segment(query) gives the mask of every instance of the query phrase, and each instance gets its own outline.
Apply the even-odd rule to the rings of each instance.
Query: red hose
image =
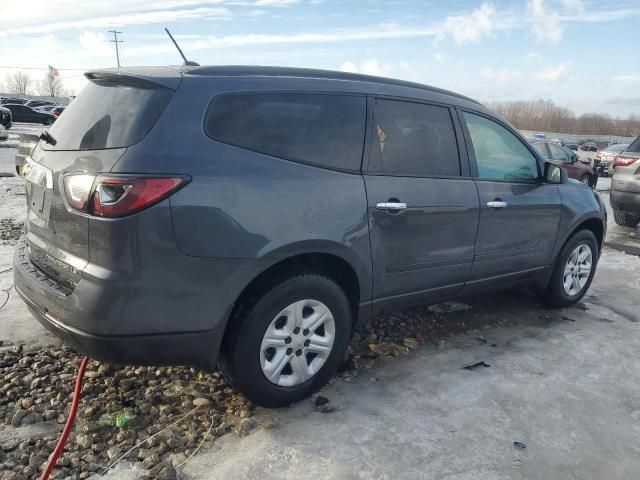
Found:
[[[70,433],[74,423],[80,397],[83,377],[86,366],[90,357],[84,356],[79,367],[76,379],[72,402],[71,406],[64,428],[53,452],[50,456],[46,467],[40,477],[40,480],[48,480],[52,470],[54,469],[66,443],[69,433]]]

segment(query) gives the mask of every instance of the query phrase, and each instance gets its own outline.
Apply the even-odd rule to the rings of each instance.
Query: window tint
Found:
[[[471,138],[475,154],[479,178],[499,180],[531,180],[538,178],[538,171],[537,160],[533,155],[517,137],[498,123],[481,116],[465,112],[464,116]]]
[[[43,144],[45,150],[92,150],[125,147],[135,144],[149,132],[167,105],[173,94],[172,90],[138,81],[134,86],[125,83],[103,82],[91,82],[82,91],[53,125],[49,133],[57,140],[57,145]]]
[[[551,154],[551,158],[555,160],[568,161],[569,159],[568,155],[564,149],[554,144],[550,143],[548,146],[550,150]]]
[[[215,140],[276,157],[313,164],[318,166],[356,171],[360,169],[364,139],[366,112],[365,98],[356,96],[297,93],[254,93],[225,95],[214,99],[205,119],[205,131]]]
[[[376,103],[375,118],[373,123],[372,146],[369,169],[376,172],[430,176],[460,176],[459,158],[455,134],[451,116],[447,108],[408,102],[378,99]]]

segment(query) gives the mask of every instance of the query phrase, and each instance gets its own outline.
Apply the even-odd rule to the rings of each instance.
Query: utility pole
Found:
[[[123,33],[120,31],[118,31],[114,29],[114,30],[109,31],[109,33],[112,33],[114,38],[113,40],[110,40],[110,42],[115,44],[116,52],[118,70],[120,67],[119,49],[118,44],[123,42],[122,40],[118,40],[118,39],[117,35]]]

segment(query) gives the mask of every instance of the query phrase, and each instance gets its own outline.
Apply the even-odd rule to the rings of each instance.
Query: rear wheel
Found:
[[[598,244],[595,235],[589,230],[582,230],[575,233],[567,242],[557,257],[550,281],[545,293],[544,300],[552,306],[557,307],[566,307],[572,305],[580,300],[588,289],[594,276],[598,259]]]
[[[48,118],[44,120],[44,125],[52,125],[54,123],[54,119],[50,118]]]
[[[581,182],[582,183],[588,186],[591,186],[591,178],[589,174],[586,174],[582,176],[580,180]]]
[[[252,304],[240,309],[240,314],[230,321],[234,322],[223,344],[220,366],[227,379],[252,402],[267,407],[282,407],[303,399],[326,384],[331,378],[342,361],[351,335],[351,308],[345,293],[333,280],[318,274],[306,274],[292,277],[271,288]]]
[[[617,224],[621,226],[630,227],[636,227],[640,221],[640,217],[634,216],[622,211],[618,210],[614,210],[614,219]]]

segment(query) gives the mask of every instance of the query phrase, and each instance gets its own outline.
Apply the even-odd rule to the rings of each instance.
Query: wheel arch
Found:
[[[352,313],[352,323],[360,322],[367,312],[360,309],[363,301],[362,292],[368,292],[369,288],[363,288],[362,282],[370,281],[370,279],[362,279],[358,273],[358,269],[348,260],[334,251],[308,251],[303,253],[294,253],[286,257],[272,256],[273,262],[254,277],[239,294],[234,303],[225,325],[222,344],[245,309],[249,308],[266,291],[275,284],[289,277],[306,273],[315,273],[325,275],[333,280],[342,288],[350,302]]]

